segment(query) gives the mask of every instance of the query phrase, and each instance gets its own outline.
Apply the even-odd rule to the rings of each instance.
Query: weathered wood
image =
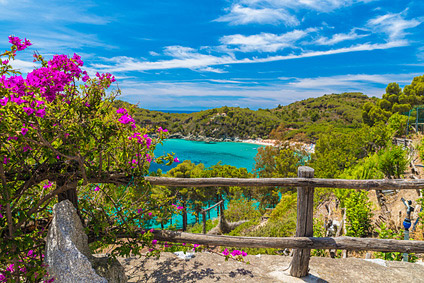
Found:
[[[220,201],[214,205],[208,208],[201,211],[202,213],[205,212],[206,212],[214,208],[219,205],[224,201],[222,200]]]
[[[294,187],[326,187],[331,188],[360,189],[371,190],[394,189],[400,190],[413,189],[424,189],[424,179],[413,180],[409,179],[381,179],[359,180],[335,179],[305,178],[178,178],[156,177],[145,177],[146,181],[153,185],[176,186],[194,187],[235,186],[247,187],[254,186],[271,186]]]
[[[206,234],[206,212],[204,211],[202,211],[202,215],[203,229],[203,234]]]
[[[215,246],[247,247],[254,248],[271,248],[282,249],[286,248],[309,249],[335,249],[357,251],[401,252],[416,253],[424,253],[424,241],[411,241],[387,239],[362,238],[346,237],[324,237],[320,238],[316,237],[246,237],[219,235],[213,235],[195,234],[176,231],[162,230],[155,230],[153,233],[155,239],[162,241],[188,243]]]
[[[297,190],[297,218],[296,237],[313,237],[313,205],[314,187],[298,187]],[[290,275],[296,277],[302,277],[308,274],[310,255],[310,249],[296,249],[294,252],[291,266]],[[298,178],[313,178],[314,174],[314,169],[310,167],[304,166],[300,166],[298,169]]]

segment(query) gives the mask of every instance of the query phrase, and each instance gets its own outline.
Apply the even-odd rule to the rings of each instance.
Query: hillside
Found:
[[[267,109],[251,110],[247,108],[231,107],[221,107],[188,114],[171,114],[139,108],[135,108],[133,116],[137,123],[143,126],[151,125],[166,128],[175,136],[198,136],[209,137],[218,139],[235,138],[245,139],[250,138],[268,138],[293,139],[301,141],[315,141],[318,135],[330,129],[338,129],[342,130],[358,128],[362,122],[361,112],[363,104],[374,99],[360,93],[343,93],[326,95],[316,98],[311,98],[273,109]],[[129,107],[128,103],[118,100],[115,105]]]
[[[362,123],[362,107],[366,102],[370,102],[374,103],[375,98],[371,98],[361,93],[344,93],[340,94],[330,94],[315,98],[311,98],[293,103],[289,105],[276,108],[274,112],[282,121],[279,127],[272,133],[273,137],[281,139],[293,139],[301,141],[315,141],[320,133],[326,132],[331,130],[336,131],[348,131],[360,127]]]

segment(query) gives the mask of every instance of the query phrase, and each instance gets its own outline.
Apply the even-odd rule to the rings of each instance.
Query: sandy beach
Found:
[[[259,139],[257,140],[250,139],[246,140],[240,140],[240,142],[247,143],[255,144],[259,145],[270,146],[278,146],[279,142],[280,143],[278,140],[268,139]]]
[[[254,144],[268,146],[273,146],[278,147],[281,143],[280,141],[272,139],[259,139],[255,140],[251,139],[246,139],[248,140],[240,140],[240,142]],[[300,149],[304,150],[310,154],[315,152],[315,144],[309,144],[298,142],[291,142],[289,143],[291,147],[302,148]]]

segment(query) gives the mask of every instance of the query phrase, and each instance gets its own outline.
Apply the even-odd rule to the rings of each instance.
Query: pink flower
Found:
[[[146,159],[148,163],[149,161],[149,164],[152,160],[152,158],[148,155],[150,154],[146,154]]]
[[[226,249],[222,252],[224,256],[228,256],[229,254],[229,253],[228,249]]]
[[[233,250],[231,253],[232,256],[237,256],[242,254],[241,251],[237,250]]]
[[[28,130],[28,128],[23,127],[21,130],[21,134],[24,136],[27,134]]]
[[[166,129],[161,128],[163,127],[159,127],[157,131],[160,132],[168,132],[168,130]]]
[[[23,107],[23,109],[27,114],[29,116],[34,113],[34,109],[33,109],[29,107]]]
[[[119,114],[127,114],[128,113],[126,109],[124,108],[120,108],[116,110],[116,113]]]
[[[156,245],[157,244],[157,240],[155,239],[153,240],[152,241],[152,245]]]
[[[118,121],[123,124],[127,124],[133,122],[134,122],[134,120],[130,115],[126,114],[125,114],[119,118]]]
[[[97,187],[93,190],[95,191],[99,191],[100,190],[99,186],[95,186]]]
[[[142,213],[143,209],[141,209],[141,208],[137,210],[138,215],[139,214]]]
[[[10,158],[8,158],[5,156],[4,155],[3,164],[7,164],[10,160]]]
[[[49,180],[48,184],[44,185],[43,187],[44,189],[49,188],[53,185],[52,184]]]
[[[28,254],[26,255],[29,257],[34,257],[37,255],[35,255],[33,250],[29,250]]]
[[[242,251],[242,255],[243,257],[247,256],[247,253],[244,251]]]
[[[12,273],[14,272],[14,264],[10,264],[6,269],[8,271]]]
[[[21,51],[32,45],[30,41],[25,38],[23,43],[22,44],[22,39],[13,36],[9,36],[9,43],[14,44],[12,45],[16,46],[18,51]]]
[[[46,113],[45,112],[45,108],[41,108],[43,109],[38,109],[35,114],[36,116],[42,118],[44,117]]]
[[[56,157],[59,161],[60,157],[58,154]]]
[[[150,216],[152,216],[152,213],[150,212],[147,214]]]
[[[180,162],[178,158],[176,157],[175,156],[174,161],[175,163],[179,163]]]
[[[5,106],[6,106],[6,105],[9,100],[9,98],[7,97],[3,97],[5,98],[0,99],[0,105]]]

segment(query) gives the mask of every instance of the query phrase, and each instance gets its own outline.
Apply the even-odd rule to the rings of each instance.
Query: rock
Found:
[[[181,251],[176,251],[178,252],[174,252],[174,253],[178,258],[186,260],[189,260],[195,257],[194,253]]]
[[[101,259],[92,257],[88,244],[88,239],[76,210],[70,201],[66,200],[55,205],[53,209],[53,219],[48,232],[46,247],[46,261],[49,273],[56,278],[55,282],[81,282],[94,283],[119,282],[127,282],[123,267],[119,263],[112,261],[108,262],[107,258]],[[93,264],[100,271],[106,268],[105,272],[98,272],[105,277],[99,276],[93,267]]]
[[[108,282],[113,283],[127,282],[127,278],[125,274],[125,269],[120,263],[117,259],[111,258],[106,255],[95,255],[90,260],[94,269],[96,273],[103,277],[107,279]]]

